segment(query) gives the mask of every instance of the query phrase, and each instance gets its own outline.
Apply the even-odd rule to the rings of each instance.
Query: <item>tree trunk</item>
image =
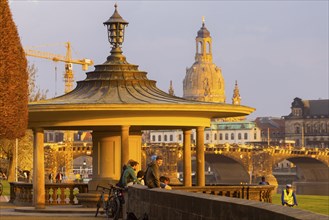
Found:
[[[9,160],[9,164],[8,177],[8,182],[15,182],[16,178],[15,180],[15,171],[17,167],[16,160],[16,145],[15,143],[11,143],[12,146],[10,150],[11,151],[10,155],[12,155]],[[15,140],[10,140],[13,142],[15,142]]]

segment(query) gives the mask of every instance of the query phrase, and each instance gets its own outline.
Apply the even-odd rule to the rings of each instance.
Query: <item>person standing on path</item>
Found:
[[[287,188],[282,191],[281,199],[282,203],[283,206],[287,206],[292,207],[296,205],[296,206],[298,205],[297,202],[296,196],[292,188],[292,186],[291,184],[287,184],[286,187]]]

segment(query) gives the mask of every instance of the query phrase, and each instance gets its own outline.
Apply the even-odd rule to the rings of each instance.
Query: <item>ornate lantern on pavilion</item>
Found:
[[[111,53],[116,52],[121,52],[122,54],[121,47],[121,46],[124,40],[124,34],[125,28],[128,24],[128,22],[123,19],[120,15],[117,10],[117,4],[115,4],[115,10],[112,16],[106,21],[103,24],[107,26],[108,38],[109,41],[112,46],[112,48]]]

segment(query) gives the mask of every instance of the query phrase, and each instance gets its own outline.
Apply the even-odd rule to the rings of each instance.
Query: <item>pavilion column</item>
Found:
[[[197,182],[197,186],[205,186],[205,164],[204,145],[204,127],[200,127],[202,126],[196,128],[197,132],[196,137],[197,141],[196,146],[196,162]]]
[[[129,134],[129,151],[128,149],[129,154],[127,154],[128,161],[130,159],[132,159],[138,162],[139,164],[138,170],[139,169],[141,169],[141,164],[142,160],[141,157],[142,153],[141,149],[142,143],[142,132],[140,131],[132,131],[130,127]],[[126,160],[125,162],[127,162]]]
[[[184,186],[192,186],[192,175],[191,156],[191,135],[192,131],[190,130],[183,130],[184,135],[183,150],[183,174]]]
[[[121,167],[126,164],[127,164],[128,160],[132,158],[129,158],[129,130],[130,126],[124,125],[126,126],[121,126]]]
[[[36,209],[44,209],[45,207],[45,185],[44,164],[44,133],[43,129],[39,128],[35,128],[37,129],[34,129],[34,136],[33,157],[33,202]]]
[[[89,181],[88,186],[89,190],[95,190],[98,184],[106,186],[109,182],[113,184],[117,183],[120,177],[121,173],[121,132],[105,131],[95,131],[92,133],[93,141],[93,180]]]

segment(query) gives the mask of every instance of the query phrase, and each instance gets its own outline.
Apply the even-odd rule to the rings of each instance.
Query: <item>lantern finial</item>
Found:
[[[117,9],[117,5],[115,2],[114,8],[115,6],[115,10],[112,16],[106,21],[103,24],[107,26],[108,39],[110,44],[112,45],[111,55],[112,56],[108,57],[108,60],[113,58],[116,57],[122,57],[122,52],[121,47],[124,41],[124,36],[125,28],[128,24],[128,22],[124,20],[118,12]]]

